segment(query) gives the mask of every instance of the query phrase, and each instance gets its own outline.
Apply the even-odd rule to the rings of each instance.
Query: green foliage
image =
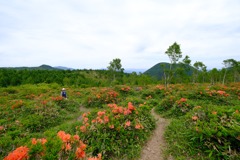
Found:
[[[210,86],[206,84],[188,85],[170,85],[167,89],[162,85],[135,86],[131,85],[121,85],[110,87],[92,87],[88,88],[66,87],[68,95],[68,99],[64,99],[59,96],[62,86],[56,83],[48,84],[43,83],[35,85],[27,84],[15,87],[0,88],[0,159],[2,159],[10,153],[21,146],[29,148],[30,159],[72,159],[76,156],[77,144],[79,145],[80,141],[71,141],[71,149],[66,151],[66,143],[61,140],[57,134],[60,131],[65,131],[73,140],[73,135],[79,135],[83,143],[87,144],[87,148],[83,150],[87,157],[97,156],[100,152],[104,159],[118,158],[123,159],[132,159],[139,156],[142,147],[155,127],[155,121],[149,111],[155,107],[155,110],[167,117],[175,118],[167,129],[165,136],[169,145],[168,153],[180,159],[239,159],[239,94],[239,83],[234,83],[227,86],[219,85]],[[31,142],[32,138],[36,138],[38,143],[34,146]],[[42,144],[44,139],[47,139],[46,143]],[[88,99],[92,99],[90,104]],[[87,114],[82,115],[83,111]]]
[[[240,125],[239,102],[238,97],[234,93],[239,90],[238,89],[237,84],[227,87],[217,86],[208,87],[203,85],[199,87],[186,88],[185,91],[180,91],[174,94],[187,98],[177,100],[173,105],[169,103],[170,109],[163,114],[175,118],[168,127],[165,133],[165,136],[169,145],[168,153],[180,159],[240,159],[240,154],[239,145],[240,141],[239,136]],[[162,103],[166,101],[163,100]]]
[[[141,106],[143,107],[135,108],[130,102],[127,107],[122,107],[115,104],[109,104],[107,108],[103,108],[106,110],[92,112],[88,114],[86,113],[83,114],[83,124],[77,128],[80,130],[80,137],[82,137],[83,141],[91,147],[86,150],[94,155],[100,152],[102,153],[104,159],[110,159],[115,157],[131,159],[134,158],[140,154],[140,149],[143,144],[147,139],[155,127],[155,123],[153,118],[149,112],[150,111],[147,107]]]

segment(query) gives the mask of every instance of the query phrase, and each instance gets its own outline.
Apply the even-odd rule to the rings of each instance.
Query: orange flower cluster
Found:
[[[185,98],[181,98],[180,100],[176,101],[179,107],[182,107],[183,103],[187,102],[187,99]],[[185,105],[188,106],[188,104]]]
[[[26,95],[26,99],[34,99],[36,96],[33,94],[29,94],[31,95]]]
[[[115,104],[108,104],[108,106],[112,109],[112,113],[117,114],[122,114],[127,115],[131,114],[134,110],[136,110],[134,106],[133,106],[131,102],[128,103],[128,108],[124,108],[120,106],[118,106]],[[136,113],[137,115],[137,112]]]
[[[125,86],[127,87],[122,87],[121,90],[127,92],[131,89],[129,86]]]
[[[12,152],[8,154],[8,156],[3,159],[5,160],[21,160],[28,159],[28,154],[29,148],[25,147],[27,146],[22,146],[20,147],[19,147]]]
[[[45,105],[49,102],[47,100],[43,100],[41,103],[43,105]]]
[[[4,130],[4,127],[2,126],[0,126],[0,131]]]
[[[213,90],[211,91],[206,92],[210,95],[208,96],[218,95],[222,96],[227,97],[230,95],[228,94],[224,91],[220,90],[216,91],[217,90]]]
[[[69,134],[67,134],[63,131],[59,131],[57,135],[61,139],[63,143],[62,150],[69,151],[72,149],[72,145],[77,142],[78,146],[76,149],[75,155],[77,159],[84,158],[85,156],[85,150],[87,146],[87,145],[83,143],[80,139],[81,138],[77,135],[72,136]]]
[[[88,145],[84,144],[81,140],[78,149],[77,147],[75,154],[77,159],[84,158],[85,156],[85,151],[83,150],[85,150],[87,146]]]
[[[89,160],[101,160],[102,155],[100,154],[99,153],[97,157],[91,157],[87,159]]]
[[[100,111],[96,114],[98,115],[95,120],[94,118],[92,121],[92,123],[98,123],[102,124],[103,122],[105,124],[109,122],[109,118],[106,114],[105,116],[106,112],[107,111]]]
[[[164,90],[166,88],[162,85],[157,85],[156,88],[160,90]]]
[[[12,107],[12,109],[19,108],[23,106],[23,101],[21,100],[17,101],[16,102],[16,103],[12,105],[11,109]]]
[[[32,138],[32,144],[35,145],[38,143],[41,143],[43,145],[48,141],[44,138],[40,139]]]
[[[198,119],[198,116],[192,116],[192,120],[195,121],[199,120]]]
[[[135,125],[135,129],[144,129],[143,125],[139,123]]]
[[[213,116],[214,115],[217,115],[217,112],[216,111],[212,111]]]
[[[116,98],[119,94],[117,92],[113,91],[108,91],[107,94],[108,94],[110,98]]]
[[[58,96],[56,97],[52,97],[52,100],[55,101],[62,101],[63,99],[63,97],[62,96]]]
[[[80,131],[84,133],[85,131],[86,133],[87,128],[89,125],[88,121],[90,120],[88,119],[87,115],[91,113],[90,112],[86,113],[83,113],[82,115],[83,119],[83,123],[84,125],[79,127]],[[78,128],[77,126],[76,129]]]
[[[88,98],[88,103],[92,103],[94,101],[98,101],[96,102],[100,101],[102,103],[114,103],[119,94],[115,91],[111,89],[108,88],[105,88],[101,89],[101,90],[97,92],[94,90],[95,91],[94,95],[95,95],[95,98],[92,97],[94,96],[89,97]]]
[[[125,123],[125,128],[128,127],[130,127],[131,123],[129,120]]]

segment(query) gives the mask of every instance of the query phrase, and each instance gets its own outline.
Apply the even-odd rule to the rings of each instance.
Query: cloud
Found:
[[[184,56],[189,55],[192,62],[201,61],[208,66],[209,69],[214,67],[221,68],[223,60],[231,58],[239,60],[240,24],[240,2],[236,0],[189,1],[171,0],[163,2],[156,0],[118,0],[114,1],[110,0],[91,0],[85,1],[71,0],[67,1],[59,0],[31,0],[26,1],[20,0],[12,1],[0,1],[0,17],[2,22],[0,24],[0,66],[36,66],[44,63],[55,66],[64,65],[68,67],[79,68],[90,68],[95,69],[102,68],[106,68],[111,60],[115,58],[120,58],[124,68],[149,68],[159,62],[164,61],[169,61],[167,55],[164,54],[168,47],[176,41],[180,45]]]

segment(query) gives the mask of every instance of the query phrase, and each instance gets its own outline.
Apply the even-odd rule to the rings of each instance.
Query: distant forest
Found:
[[[124,73],[123,70],[119,71],[105,70],[64,70],[49,68],[37,68],[33,69],[21,68],[0,68],[0,87],[16,86],[24,84],[56,83],[65,86],[72,86],[85,88],[88,87],[102,87],[114,85],[137,85],[160,84],[164,84],[166,81],[166,74],[172,75],[168,81],[169,84],[184,83],[211,83],[209,84],[221,83],[223,84],[233,82],[240,82],[240,65],[234,66],[230,66],[219,70],[215,68],[211,70],[207,70],[203,67],[196,67],[180,63],[172,65],[172,71],[169,70],[171,64],[167,63],[158,63],[144,73],[137,74],[136,72],[130,73]]]
[[[24,84],[28,84],[51,83],[56,83],[65,86],[73,86],[85,88],[86,87],[100,87],[109,86],[117,84],[141,85],[144,85],[158,82],[150,76],[143,74],[132,73],[130,74],[119,72],[112,73],[111,71],[107,70],[41,70],[33,69],[35,70],[23,69],[16,69],[10,68],[12,69],[0,68],[0,87],[16,86]]]

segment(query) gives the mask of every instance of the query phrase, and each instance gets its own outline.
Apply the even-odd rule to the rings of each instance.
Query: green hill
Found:
[[[8,69],[23,70],[62,70],[58,68],[57,68],[44,64],[43,65],[36,67],[2,67],[2,69]]]
[[[169,69],[170,67],[170,63],[165,62],[161,62],[157,64],[152,67],[146,71],[145,70],[144,74],[154,77],[158,79],[162,79],[164,75],[164,69]],[[180,63],[177,64],[175,64],[172,66],[172,70],[173,68],[174,70],[182,68],[186,74],[191,75],[192,75],[192,71],[195,69],[191,66]]]

